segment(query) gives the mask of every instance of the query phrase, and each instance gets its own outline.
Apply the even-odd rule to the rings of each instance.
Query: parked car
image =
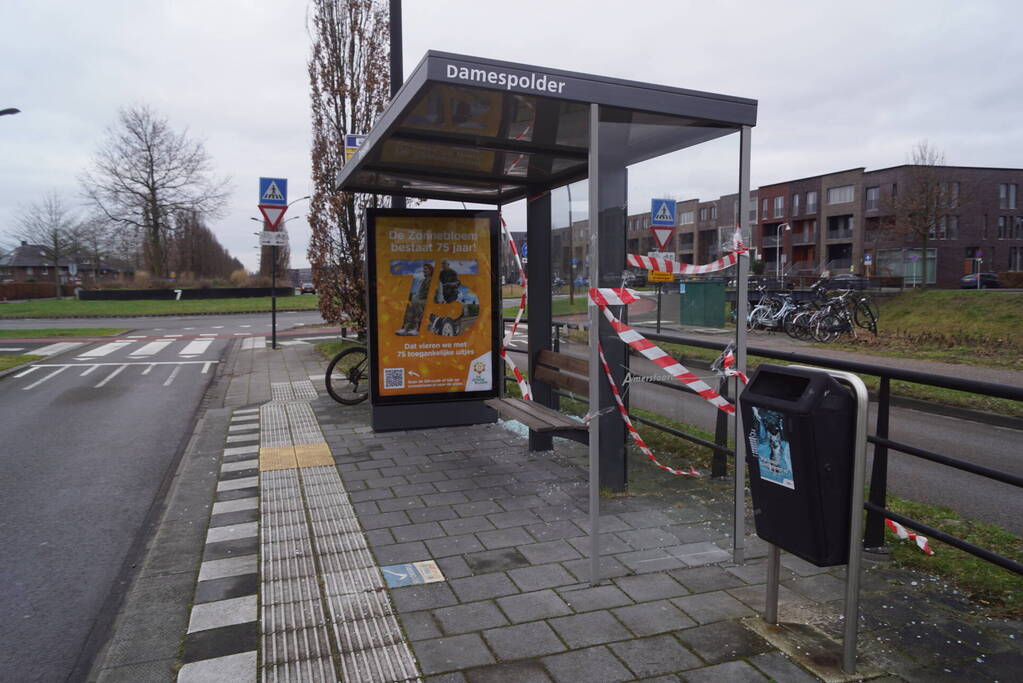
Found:
[[[849,273],[841,273],[829,278],[826,285],[831,289],[860,290],[870,287],[870,279],[860,275]]]
[[[979,288],[998,288],[1001,286],[996,273],[986,272],[975,273],[964,275],[960,280],[960,286],[964,289],[978,289],[978,274],[980,278]]]
[[[314,283],[310,282],[304,282],[301,286],[301,293],[306,294],[304,293],[315,294],[315,288]]]
[[[645,287],[648,283],[647,271],[628,271],[624,277],[625,286],[630,287]]]

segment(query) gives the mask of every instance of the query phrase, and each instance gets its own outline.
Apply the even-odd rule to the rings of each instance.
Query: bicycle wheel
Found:
[[[820,317],[814,327],[813,333],[814,337],[818,342],[825,343],[829,343],[837,339],[841,334],[843,327],[843,323],[840,316],[832,313]]]
[[[877,316],[869,302],[869,300],[861,299],[855,305],[853,312],[855,324],[860,327],[869,330],[876,336],[877,334]]]
[[[765,329],[770,326],[771,322],[772,312],[769,307],[763,305],[759,305],[750,312],[749,319],[749,328],[751,331],[761,329]]]
[[[345,405],[355,405],[365,400],[369,394],[369,362],[366,347],[357,346],[345,349],[336,355],[331,361],[327,369],[325,379],[326,389],[333,399]]]
[[[804,339],[807,338],[803,336],[806,332],[806,324],[813,312],[806,310],[796,309],[787,314],[783,323],[783,328],[788,335],[794,339]]]

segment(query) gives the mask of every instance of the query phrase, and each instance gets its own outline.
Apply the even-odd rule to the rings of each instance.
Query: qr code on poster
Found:
[[[400,389],[405,388],[404,368],[384,368],[384,389]]]

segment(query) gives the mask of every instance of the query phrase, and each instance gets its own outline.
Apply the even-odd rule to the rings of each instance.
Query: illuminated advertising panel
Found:
[[[498,241],[498,213],[491,211],[403,210],[378,209],[368,211],[368,271],[371,337],[372,395],[374,404],[427,402],[491,398],[498,394],[499,292],[496,281]]]

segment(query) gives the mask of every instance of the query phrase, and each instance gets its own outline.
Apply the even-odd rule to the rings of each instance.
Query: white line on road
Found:
[[[164,383],[163,386],[169,386],[173,382],[181,368],[180,364],[179,366],[175,367],[171,374]]]
[[[86,376],[91,373],[99,367],[99,365],[92,365],[86,370],[79,375],[82,376]]]
[[[245,324],[247,325],[241,325],[238,327],[243,328],[250,328],[253,326],[249,324]]]
[[[223,329],[224,327],[223,325],[220,325],[216,326],[212,326],[212,329]]]
[[[94,388],[99,388],[107,384],[111,380],[123,371],[127,366],[126,364],[121,366],[97,384]]]
[[[43,366],[33,365],[23,371],[15,375],[14,374],[14,378],[19,378],[28,375]]]
[[[126,335],[126,338],[131,339],[136,339],[145,338],[149,335]]]
[[[23,390],[29,390],[55,376],[64,370],[69,366],[65,366],[59,368],[52,373],[23,388]]]
[[[148,365],[148,367],[140,374],[144,375],[148,375],[152,370],[155,366],[155,362]]]
[[[204,362],[203,368],[201,372],[201,374],[207,374],[213,362],[211,361],[208,361]]]
[[[172,337],[176,338],[184,336],[183,334],[166,334],[162,336],[168,337]]]
[[[105,356],[122,349],[136,342],[132,341],[114,341],[102,345],[98,347],[85,352],[79,355],[79,358],[92,358]]]
[[[52,356],[77,347],[84,344],[81,342],[58,342],[34,350],[34,355]]]
[[[200,339],[189,342],[179,353],[179,355],[200,355],[206,351],[213,342],[211,339]]]
[[[0,348],[0,352],[15,352],[20,351],[24,349],[24,347],[2,347],[4,348]]]
[[[165,348],[173,342],[173,340],[159,340],[148,343],[128,354],[132,357],[147,356],[154,355]]]
[[[266,342],[266,336],[254,336],[244,339],[241,346],[241,350],[253,350],[257,348],[265,348]]]

